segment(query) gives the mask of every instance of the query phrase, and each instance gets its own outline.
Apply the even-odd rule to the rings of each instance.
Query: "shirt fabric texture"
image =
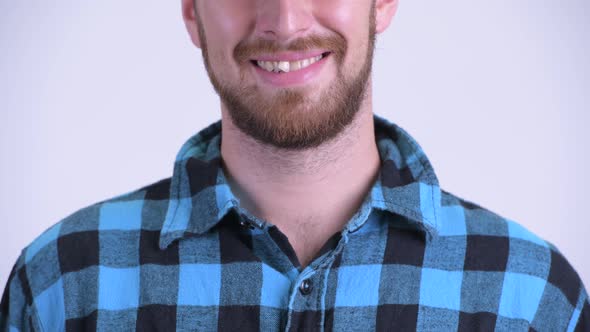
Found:
[[[217,122],[204,129],[185,143],[177,156],[172,177],[127,194],[84,208],[51,227],[23,250],[10,275],[0,306],[0,331],[217,331],[392,331],[475,331],[590,331],[590,309],[587,294],[576,272],[556,248],[516,223],[442,190],[430,163],[416,142],[403,129],[375,115],[375,132],[381,163],[379,175],[361,206],[342,231],[334,235],[306,268],[302,269],[286,236],[275,226],[246,212],[231,191],[222,168],[220,151],[221,125]]]

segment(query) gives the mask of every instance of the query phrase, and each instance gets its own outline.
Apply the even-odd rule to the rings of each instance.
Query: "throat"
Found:
[[[334,249],[340,237],[340,229],[330,228],[315,224],[313,225],[304,224],[303,226],[299,225],[295,227],[290,227],[284,228],[283,232],[279,227],[278,229],[284,236],[288,244],[296,258],[301,270],[308,266],[312,262],[326,252],[330,250]]]

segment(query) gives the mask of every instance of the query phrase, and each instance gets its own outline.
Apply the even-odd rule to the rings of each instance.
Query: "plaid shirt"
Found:
[[[213,124],[190,139],[179,152],[172,177],[128,194],[85,208],[50,228],[24,249],[11,274],[0,307],[0,331],[155,330],[241,331],[310,330],[324,331],[415,330],[463,330],[542,331],[589,330],[590,309],[586,292],[577,274],[556,248],[513,222],[441,190],[431,165],[415,141],[400,128],[376,116],[376,138],[382,163],[379,176],[360,208],[342,230],[331,238],[310,265],[302,269],[285,235],[274,226],[249,214],[239,207],[239,201],[231,192],[220,163],[220,122]]]

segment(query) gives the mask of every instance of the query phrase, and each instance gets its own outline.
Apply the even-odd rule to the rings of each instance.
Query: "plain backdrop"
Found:
[[[420,142],[434,166],[443,188],[518,222],[558,246],[581,275],[586,285],[590,285],[590,261],[587,257],[590,228],[587,215],[590,160],[588,151],[590,94],[590,2],[583,0],[500,0],[496,1],[464,0],[439,1],[401,0],[398,14],[389,30],[379,36],[374,67],[374,111],[404,127]],[[191,45],[180,16],[180,1],[126,0],[36,2],[0,0],[0,284],[4,284],[20,250],[49,226],[84,206],[140,187],[171,175],[174,158],[182,143],[193,134],[220,117],[219,102],[204,71],[200,52]]]

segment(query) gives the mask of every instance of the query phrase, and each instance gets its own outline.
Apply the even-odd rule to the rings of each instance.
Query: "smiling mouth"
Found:
[[[275,73],[286,73],[298,71],[306,68],[317,62],[330,55],[330,52],[326,52],[317,56],[295,61],[273,61],[251,60],[252,64],[268,72]]]

